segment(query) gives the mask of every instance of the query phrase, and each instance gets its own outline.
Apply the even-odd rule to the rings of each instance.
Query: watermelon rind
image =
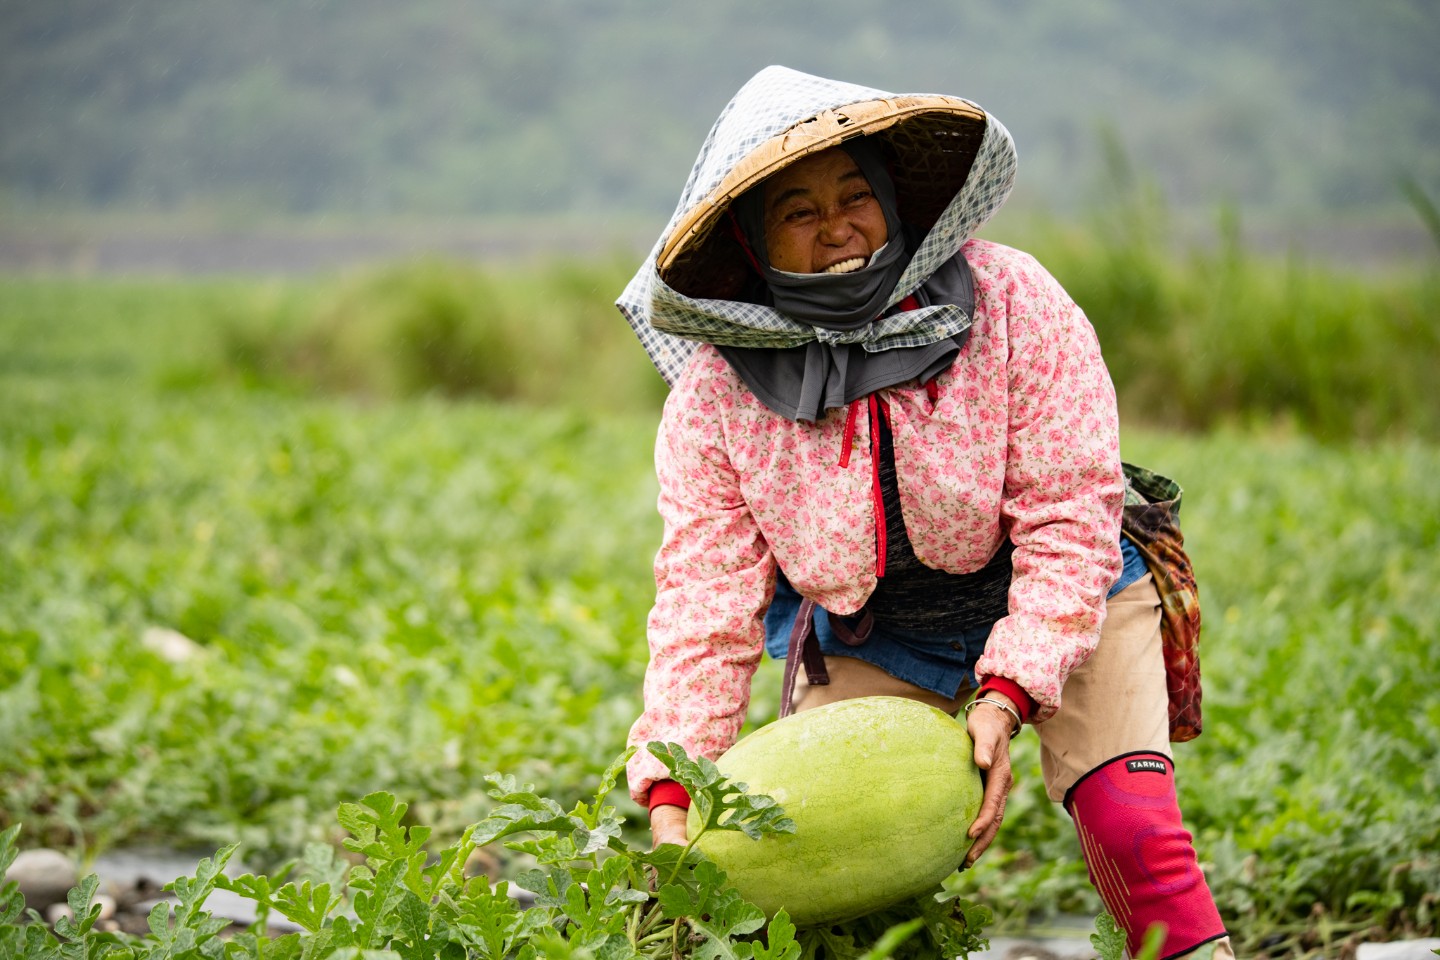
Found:
[[[797,825],[794,834],[769,834],[755,840],[737,831],[707,831],[695,846],[724,870],[736,892],[772,916],[783,907],[797,926],[813,926],[855,918],[930,891],[958,867],[972,841],[965,835],[979,810],[983,787],[973,760],[973,746],[963,723],[939,709],[914,700],[886,696],[839,701],[778,720],[745,737],[714,762],[729,779],[747,784],[750,792],[771,795]],[[700,827],[693,808],[689,825],[693,837]]]

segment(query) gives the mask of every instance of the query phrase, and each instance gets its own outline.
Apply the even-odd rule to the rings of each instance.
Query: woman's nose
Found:
[[[820,238],[822,242],[831,245],[842,245],[849,240],[854,231],[853,225],[843,211],[837,210],[831,210],[820,219]]]

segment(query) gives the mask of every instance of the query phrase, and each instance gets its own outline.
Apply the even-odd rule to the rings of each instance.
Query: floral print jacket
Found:
[[[997,622],[976,669],[977,678],[1004,677],[1016,683],[1036,701],[1035,722],[1055,713],[1066,677],[1090,655],[1098,639],[1107,590],[1120,573],[1119,530],[1124,493],[1114,392],[1093,328],[1057,282],[1027,253],[973,238],[962,249],[975,277],[976,307],[971,335],[951,367],[930,386],[914,382],[879,391],[890,416],[902,513],[913,548],[923,563],[956,574],[981,568],[1007,535],[1015,545],[1008,615]],[[650,659],[644,682],[644,710],[629,734],[639,749],[627,769],[631,793],[643,805],[652,784],[668,773],[642,746],[651,740],[676,741],[692,754],[715,758],[735,741],[748,708],[751,678],[763,651],[763,616],[772,598],[778,564],[798,592],[842,616],[860,610],[876,585],[877,530],[871,493],[873,465],[866,418],[853,421],[853,454],[846,437],[847,409],[834,409],[816,423],[790,421],[764,408],[714,348],[702,345],[675,384],[663,414],[655,449],[664,537],[655,564],[657,596],[648,624]]]

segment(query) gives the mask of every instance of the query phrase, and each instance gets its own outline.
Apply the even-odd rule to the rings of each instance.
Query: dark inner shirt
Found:
[[[880,416],[880,457],[878,470],[885,515],[886,542],[885,571],[866,605],[879,625],[907,631],[948,634],[992,623],[1008,613],[1008,592],[1011,580],[1013,545],[1007,537],[985,567],[968,574],[953,574],[926,566],[914,553],[902,516],[895,465],[893,438],[887,418]]]

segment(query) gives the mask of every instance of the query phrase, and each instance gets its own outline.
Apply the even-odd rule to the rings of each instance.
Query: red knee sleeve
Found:
[[[1176,957],[1226,933],[1195,855],[1191,834],[1183,828],[1175,790],[1171,761],[1160,753],[1141,752],[1118,757],[1086,773],[1067,793],[1064,804],[1074,820],[1091,880],[1118,925],[1126,931],[1129,953],[1136,956],[1147,928],[1161,922],[1168,928],[1160,958]]]

